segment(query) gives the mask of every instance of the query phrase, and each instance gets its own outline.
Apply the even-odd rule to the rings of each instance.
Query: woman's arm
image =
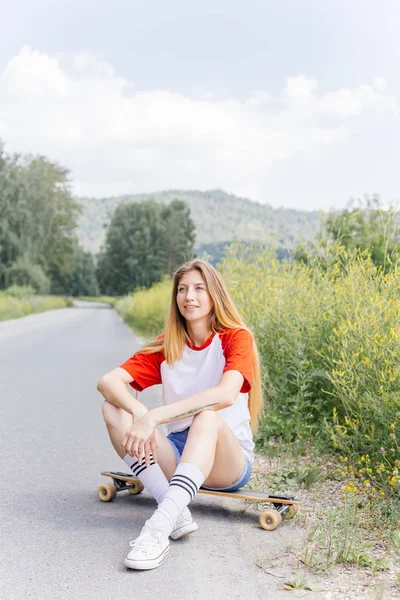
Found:
[[[124,451],[132,456],[136,456],[141,465],[146,447],[146,444],[153,434],[155,429],[159,424],[192,416],[205,410],[219,410],[232,406],[243,384],[244,376],[238,371],[232,370],[227,372],[222,376],[221,381],[218,386],[198,393],[184,400],[176,402],[167,406],[158,407],[147,412],[142,418],[135,422],[125,436],[122,445]]]
[[[105,375],[100,379],[97,385],[97,389],[103,396],[105,400],[133,415],[135,419],[139,419],[147,413],[146,407],[130,394],[127,388],[127,384],[131,383],[133,380],[132,376],[122,368],[118,367]]]
[[[220,410],[232,406],[243,384],[244,376],[238,371],[232,370],[223,374],[220,383],[215,387],[198,393],[188,398],[166,406],[159,407],[150,411],[148,416],[153,419],[156,426],[160,424],[193,416],[205,410]]]

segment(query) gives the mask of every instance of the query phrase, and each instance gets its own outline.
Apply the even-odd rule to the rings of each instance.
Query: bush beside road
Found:
[[[30,314],[39,313],[60,308],[64,308],[72,306],[72,300],[63,297],[55,296],[44,296],[36,295],[31,288],[24,286],[13,286],[0,292],[0,321],[3,321],[20,318]]]

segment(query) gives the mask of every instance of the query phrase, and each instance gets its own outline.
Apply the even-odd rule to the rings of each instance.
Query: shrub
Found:
[[[0,321],[14,319],[26,316],[32,313],[38,313],[50,310],[72,306],[72,301],[66,299],[61,297],[47,296],[41,296],[35,295],[32,289],[28,286],[18,286],[14,285],[0,292]]]
[[[138,332],[147,337],[152,337],[162,332],[165,320],[171,300],[172,282],[167,277],[162,281],[155,284],[149,289],[142,289],[135,291],[133,295],[126,296],[116,302],[114,308],[126,321],[131,326]]]
[[[395,267],[387,274],[373,264],[367,252],[349,251],[337,244],[330,248],[329,260],[315,261],[308,264],[296,262],[279,263],[272,249],[259,248],[250,250],[242,245],[232,246],[220,267],[240,312],[255,334],[261,354],[266,411],[259,431],[259,443],[266,446],[273,435],[288,441],[306,438],[319,441],[325,449],[327,442],[342,452],[351,453],[354,461],[367,452],[376,460],[381,459],[381,448],[385,448],[387,461],[393,467],[398,458],[397,433],[400,420],[400,295],[400,270]]]
[[[48,294],[50,290],[50,280],[44,272],[40,265],[30,263],[28,258],[21,257],[7,269],[7,279],[9,283],[21,286],[28,286],[34,289],[38,294]]]
[[[2,293],[7,296],[19,299],[25,299],[34,295],[35,291],[31,286],[23,285],[17,285],[15,284],[2,291]]]
[[[268,448],[271,441],[295,442],[300,449],[311,441],[323,450],[335,449],[347,456],[354,466],[367,454],[375,469],[382,463],[374,485],[393,493],[400,489],[399,468],[400,378],[400,270],[395,264],[389,274],[373,263],[367,251],[348,250],[337,243],[323,249],[324,255],[307,262],[279,262],[272,247],[253,247],[237,244],[230,246],[219,268],[246,323],[253,331],[259,348],[262,367],[265,408],[257,439],[259,446]],[[165,279],[148,290],[140,290],[116,303],[116,308],[133,327],[149,338],[162,330],[170,301],[171,282]],[[365,479],[365,473],[354,472]]]

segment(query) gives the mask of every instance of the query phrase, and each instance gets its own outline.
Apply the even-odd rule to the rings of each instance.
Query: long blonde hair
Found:
[[[259,357],[257,347],[252,332],[245,326],[221,276],[214,267],[205,261],[197,258],[183,264],[174,274],[171,304],[165,321],[164,334],[147,343],[139,352],[144,353],[150,353],[161,352],[169,365],[173,365],[181,356],[186,342],[190,341],[186,325],[186,321],[180,312],[176,300],[179,283],[183,275],[191,271],[196,270],[202,275],[213,303],[213,307],[209,315],[209,326],[212,332],[217,332],[222,329],[246,329],[253,337],[253,377],[252,388],[249,394],[250,423],[253,432],[256,432],[263,405]]]

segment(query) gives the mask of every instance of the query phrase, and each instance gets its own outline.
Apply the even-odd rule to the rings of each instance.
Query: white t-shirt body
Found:
[[[248,394],[252,381],[252,338],[250,333],[243,329],[223,330],[214,334],[199,348],[185,344],[181,357],[171,367],[161,353],[147,354],[138,353],[121,365],[135,380],[130,384],[139,391],[155,383],[161,383],[163,401],[165,405],[171,405],[198,393],[218,386],[225,371],[230,370],[238,370],[246,378],[242,387],[232,406],[219,410],[218,414],[230,427],[250,462],[254,462],[254,445],[250,424],[250,415],[248,405]],[[191,425],[193,417],[167,422],[169,432],[181,432]]]

